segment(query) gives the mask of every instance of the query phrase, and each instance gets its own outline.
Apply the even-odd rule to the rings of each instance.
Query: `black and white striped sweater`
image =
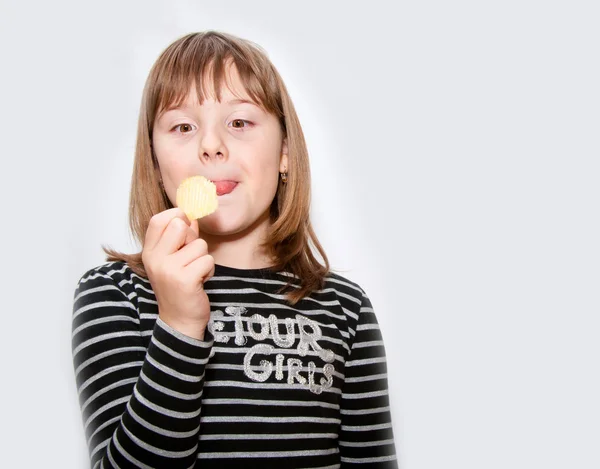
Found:
[[[339,468],[357,467],[397,468],[390,413],[384,345],[370,301],[360,286],[335,273],[328,274],[325,286],[291,307],[278,291],[291,276],[262,269],[245,270],[216,265],[214,277],[204,284],[211,303],[211,320],[203,341],[182,335],[158,318],[157,302],[149,280],[135,275],[126,263],[112,261],[90,270],[80,278],[74,296],[72,342],[74,369],[92,468],[134,467],[153,468]]]

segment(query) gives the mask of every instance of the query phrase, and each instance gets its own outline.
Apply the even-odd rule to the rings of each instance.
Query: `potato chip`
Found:
[[[190,220],[198,219],[215,212],[218,206],[218,202],[216,189],[216,185],[202,176],[193,176],[182,181],[177,190],[176,201],[177,206],[182,209]]]

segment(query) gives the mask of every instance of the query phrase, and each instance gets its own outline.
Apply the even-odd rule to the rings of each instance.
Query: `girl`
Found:
[[[299,121],[282,79],[261,48],[235,36],[211,31],[186,35],[169,46],[153,65],[144,89],[138,128],[130,201],[130,226],[143,250],[131,256],[105,248],[109,261],[83,274],[74,294],[72,347],[75,375],[92,468],[201,468],[282,468],[397,467],[389,405],[384,345],[370,301],[360,286],[330,271],[327,257],[316,237],[309,219],[310,180],[307,149]],[[174,204],[179,183],[192,175],[202,175],[217,184],[218,211],[199,220],[190,220]]]

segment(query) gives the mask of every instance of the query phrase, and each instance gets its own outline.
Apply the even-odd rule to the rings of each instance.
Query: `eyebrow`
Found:
[[[236,99],[232,99],[225,102],[223,103],[228,105],[245,104],[250,104],[255,106],[259,105],[253,101],[245,99],[241,99],[240,98]],[[188,109],[189,107],[185,104],[184,104],[180,106],[172,106],[165,110],[163,113],[164,114],[167,112],[175,110]]]
[[[231,99],[233,100],[226,101],[225,104],[248,104],[257,105],[254,101],[243,99]]]

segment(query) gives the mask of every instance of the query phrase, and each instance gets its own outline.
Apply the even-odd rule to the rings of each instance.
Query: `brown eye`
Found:
[[[191,131],[191,126],[188,124],[181,124],[175,127],[176,128],[180,128],[182,132],[183,133],[187,133],[187,132]],[[183,130],[186,129],[188,130]]]
[[[247,121],[246,121],[242,119],[236,119],[231,122],[233,128],[243,128],[247,126]]]

